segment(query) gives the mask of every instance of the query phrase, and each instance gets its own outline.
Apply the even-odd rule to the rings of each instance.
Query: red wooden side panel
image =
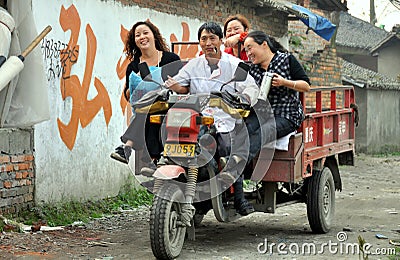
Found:
[[[303,167],[303,177],[310,175],[311,171],[307,173],[307,169],[312,170],[312,163],[314,160],[321,159],[340,153],[348,151],[354,151],[354,118],[353,109],[349,106],[355,102],[354,97],[354,88],[347,86],[339,87],[325,87],[313,89],[303,97],[307,100],[307,94],[312,97],[315,97],[315,109],[311,107],[307,109],[306,118],[303,123],[302,128],[305,146],[304,150]],[[325,96],[330,97],[324,100]],[[343,104],[338,106],[338,102]],[[310,105],[314,102],[308,102]]]
[[[269,168],[268,167],[267,163],[269,163],[268,158],[262,158],[262,154],[258,159],[258,163],[262,164],[258,166],[267,166],[260,169],[268,169],[267,173],[264,176],[262,180],[272,182],[299,182],[302,178],[302,174],[301,174],[303,162],[302,162],[304,146],[302,142],[302,134],[298,133],[290,138],[289,144],[288,151],[275,151],[273,159]]]
[[[307,93],[301,93],[302,104],[305,108],[306,113],[306,117],[299,132],[302,132],[302,136],[297,135],[297,138],[291,138],[289,146],[289,152],[285,152],[277,151],[271,164],[263,180],[273,182],[277,181],[286,182],[296,182],[312,174],[313,161],[347,151],[354,151],[354,118],[353,109],[349,106],[355,102],[353,88],[348,86],[341,86],[339,87],[331,87],[313,88]],[[259,158],[258,163],[262,164],[263,158]],[[306,102],[307,96],[316,100],[307,100]],[[302,145],[299,144],[300,138],[302,138]]]
[[[350,130],[352,126],[352,114],[346,113],[348,114],[342,114],[338,117],[340,118],[338,125],[338,129],[339,141],[341,141],[349,139],[351,139],[355,138],[350,135]]]
[[[317,131],[317,119],[310,117],[306,117],[305,121],[303,121],[303,141],[305,145],[305,149],[315,147],[317,146],[317,135],[316,137]]]
[[[334,116],[327,116],[329,117],[325,117],[323,128],[323,143],[325,144],[329,143],[333,143],[333,133],[335,128],[334,121]]]

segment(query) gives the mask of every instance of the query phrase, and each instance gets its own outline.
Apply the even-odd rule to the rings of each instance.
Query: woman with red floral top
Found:
[[[225,40],[224,44],[226,53],[231,54],[239,58],[244,61],[248,61],[248,58],[244,48],[243,42],[249,31],[251,26],[247,18],[240,14],[235,14],[237,15],[232,15],[227,18],[224,24],[224,32]],[[239,54],[240,51],[240,56]]]

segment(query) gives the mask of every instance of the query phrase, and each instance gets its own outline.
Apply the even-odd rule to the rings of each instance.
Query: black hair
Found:
[[[201,26],[198,31],[198,40],[200,40],[201,34],[203,30],[205,30],[210,33],[212,33],[216,35],[221,39],[223,38],[223,33],[221,28],[217,23],[213,22],[207,22],[202,25]]]
[[[131,29],[128,33],[127,38],[125,44],[125,51],[129,60],[131,60],[134,58],[140,59],[139,58],[142,54],[140,48],[136,45],[135,38],[135,31],[138,26],[143,25],[149,27],[152,32],[154,36],[155,46],[157,50],[162,51],[169,51],[168,45],[167,44],[165,40],[162,36],[158,28],[148,19],[144,21],[139,21],[134,24]]]
[[[288,52],[274,37],[270,36],[265,33],[261,31],[252,31],[246,36],[253,38],[253,39],[257,44],[261,45],[264,41],[267,42],[268,45],[272,52],[275,53],[278,51],[283,52]]]

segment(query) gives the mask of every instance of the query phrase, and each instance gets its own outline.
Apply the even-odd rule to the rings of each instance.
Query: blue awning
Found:
[[[313,30],[316,34],[320,36],[326,40],[329,41],[333,35],[336,29],[336,25],[332,23],[327,19],[321,16],[314,13],[306,8],[303,7],[298,5],[293,4],[291,8],[299,12],[308,16],[308,19],[307,19],[300,17],[299,18],[303,23]]]

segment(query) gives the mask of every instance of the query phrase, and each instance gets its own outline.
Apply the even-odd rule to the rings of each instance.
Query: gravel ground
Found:
[[[357,243],[358,236],[362,236],[371,246],[371,250],[387,250],[385,255],[370,255],[368,259],[389,259],[388,251],[395,247],[390,242],[400,241],[400,156],[381,158],[359,155],[356,159],[356,166],[340,167],[344,190],[336,194],[336,209],[335,220],[331,231],[326,234],[318,235],[311,233],[307,219],[305,204],[296,204],[276,209],[276,214],[255,213],[231,223],[219,223],[211,212],[206,216],[201,225],[196,231],[196,241],[186,241],[180,259],[299,259],[359,259],[358,254],[347,254],[339,247]],[[150,210],[146,207],[141,207],[132,211],[127,211],[97,219],[85,225],[66,227],[62,230],[30,233],[0,233],[0,258],[5,259],[154,259],[150,246],[148,218]],[[320,249],[323,243],[335,242],[338,246],[331,248],[325,247],[321,254],[279,254],[276,247],[264,254],[260,251],[266,243],[280,243],[302,245],[306,243],[313,243]],[[398,254],[390,259],[400,259]],[[384,238],[377,238],[382,234]]]

